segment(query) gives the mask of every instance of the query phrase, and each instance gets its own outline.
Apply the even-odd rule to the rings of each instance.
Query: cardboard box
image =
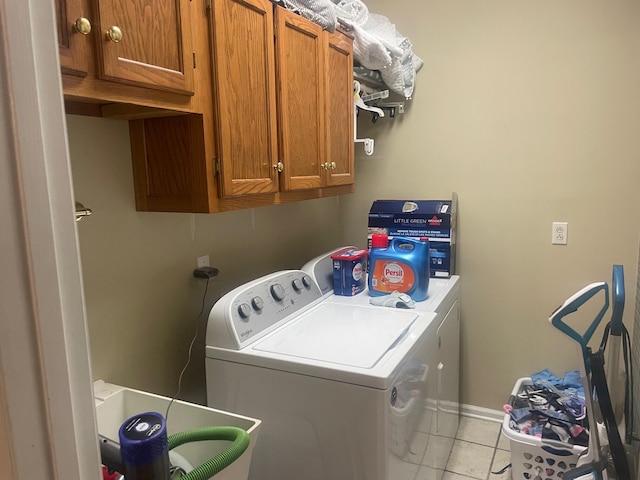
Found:
[[[383,233],[392,237],[397,236],[416,238],[427,237],[429,241],[431,277],[447,278],[456,272],[455,264],[456,252],[457,194],[453,192],[451,200],[375,200],[371,207],[368,219],[368,244],[370,248],[371,236],[375,233]]]

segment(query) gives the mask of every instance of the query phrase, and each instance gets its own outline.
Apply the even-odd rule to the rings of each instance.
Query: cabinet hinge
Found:
[[[219,175],[221,172],[221,164],[220,160],[214,157],[213,159],[214,165],[214,171],[215,175]]]
[[[205,13],[208,14],[212,11],[212,0],[204,0],[204,3]]]
[[[194,70],[196,67],[196,55],[195,50],[194,52],[192,52],[193,66]]]

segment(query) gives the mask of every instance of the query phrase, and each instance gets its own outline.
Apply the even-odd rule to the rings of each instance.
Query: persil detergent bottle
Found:
[[[390,240],[386,234],[373,234],[369,256],[369,267],[368,288],[371,296],[378,296],[387,295],[395,291],[408,294],[415,302],[426,300],[430,275],[429,244],[425,237],[419,240],[402,237],[394,237]]]

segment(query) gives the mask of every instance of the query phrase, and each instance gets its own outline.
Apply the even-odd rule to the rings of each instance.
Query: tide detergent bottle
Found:
[[[404,237],[394,237],[390,240],[386,234],[373,234],[369,256],[369,267],[368,288],[371,296],[378,296],[387,295],[395,291],[408,294],[415,302],[426,300],[430,275],[429,244],[426,238],[418,240]]]

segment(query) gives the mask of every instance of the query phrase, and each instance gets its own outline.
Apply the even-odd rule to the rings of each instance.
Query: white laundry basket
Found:
[[[502,428],[502,432],[510,441],[512,480],[554,480],[561,479],[567,471],[575,468],[578,458],[586,451],[586,447],[568,444],[558,441],[544,440],[540,438],[515,431],[510,426],[510,416],[507,412],[504,417]],[[524,377],[517,380],[511,394],[514,398],[525,386],[534,384],[530,377]]]

